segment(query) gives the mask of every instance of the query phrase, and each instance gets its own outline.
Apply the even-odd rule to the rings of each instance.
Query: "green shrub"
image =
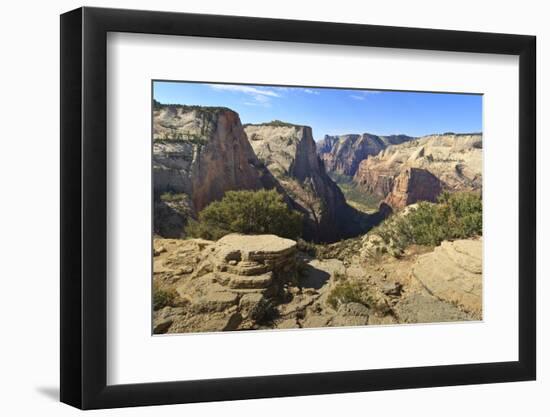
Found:
[[[331,291],[327,298],[327,303],[337,310],[340,305],[353,302],[360,303],[367,306],[371,306],[373,303],[372,298],[366,290],[359,283],[342,280]]]
[[[180,201],[184,200],[186,196],[182,193],[165,192],[160,195],[160,200],[166,202],[173,202]]]
[[[475,193],[462,192],[453,194],[446,192],[439,197],[437,204],[424,202],[420,203],[407,214],[403,216],[394,216],[372,231],[382,239],[383,243],[394,249],[401,250],[412,244],[435,246],[439,245],[443,240],[449,240],[467,238],[482,235],[482,201],[481,196]]]
[[[161,289],[155,286],[153,289],[153,306],[154,310],[158,310],[162,308],[167,306],[171,306],[177,298],[179,296],[175,290],[167,290]]]
[[[221,201],[213,202],[200,212],[198,216],[198,221],[190,221],[186,229],[187,235],[207,239],[216,240],[230,233],[255,234],[275,234],[279,236],[296,239],[300,236],[302,229],[302,215],[288,208],[281,195],[275,190],[260,190],[258,191],[228,191]]]

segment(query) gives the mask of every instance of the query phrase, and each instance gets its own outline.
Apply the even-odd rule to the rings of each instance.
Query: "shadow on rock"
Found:
[[[312,288],[317,290],[324,286],[330,278],[330,274],[324,270],[318,269],[308,264],[305,268],[304,272],[304,276],[300,280],[300,286],[303,288]]]

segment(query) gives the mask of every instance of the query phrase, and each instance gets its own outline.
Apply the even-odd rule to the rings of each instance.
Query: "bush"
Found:
[[[302,229],[302,215],[296,211],[290,210],[279,193],[275,190],[261,190],[257,191],[228,191],[221,201],[213,202],[200,212],[197,221],[190,221],[186,229],[188,235],[212,240],[216,240],[230,233],[255,234],[275,234],[282,237],[296,239],[300,236]]]
[[[439,197],[437,204],[421,202],[406,215],[392,217],[383,224],[372,231],[373,234],[380,236],[384,244],[401,251],[411,244],[437,246],[444,240],[462,239],[482,235],[482,200],[479,194],[462,192],[453,194],[446,192]]]
[[[373,304],[372,298],[364,288],[359,283],[344,281],[338,283],[331,291],[327,298],[327,303],[337,310],[340,305],[353,302],[360,303],[368,307]]]
[[[182,193],[165,192],[160,195],[160,200],[164,202],[170,202],[183,201],[186,197],[186,195]]]
[[[153,289],[153,309],[158,310],[166,306],[170,306],[174,303],[178,296],[177,292],[174,290],[164,290],[159,288],[155,286]]]

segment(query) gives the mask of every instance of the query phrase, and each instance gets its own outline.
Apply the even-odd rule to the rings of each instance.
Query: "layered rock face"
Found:
[[[325,136],[319,149],[319,153],[325,164],[327,171],[349,176],[354,176],[361,161],[370,156],[376,155],[386,148],[390,145],[400,144],[411,140],[414,138],[403,135],[380,136],[365,133],[361,135],[356,134],[336,136]]]
[[[257,156],[275,177],[286,192],[307,216],[306,223],[305,238],[321,241],[332,241],[358,233],[366,220],[362,215],[346,203],[344,196],[339,188],[326,173],[323,163],[318,156],[310,127],[294,125],[278,122],[256,125],[245,125],[245,131],[252,146]]]
[[[377,155],[369,157],[361,162],[354,177],[356,184],[366,192],[375,194],[385,198],[394,190],[396,195],[403,194],[404,183],[410,183],[410,174],[405,174],[412,168],[421,169],[436,177],[439,181],[441,190],[458,191],[480,191],[482,186],[482,136],[478,134],[446,134],[428,136],[401,144],[390,146]],[[427,195],[427,200],[431,200],[432,195],[422,181],[415,181],[414,185],[421,188],[416,191],[411,183],[407,185],[409,195]],[[437,188],[436,181],[424,172],[422,178]],[[401,206],[402,199],[390,198]]]
[[[411,204],[421,201],[425,201],[436,202],[439,195],[442,189],[440,180],[428,171],[423,169],[415,168],[408,168],[399,174],[395,179],[393,188],[384,201],[393,209],[401,209]]]
[[[153,179],[158,207],[155,211],[155,231],[165,236],[179,237],[177,224],[185,224],[185,215],[193,215],[213,201],[221,199],[227,190],[272,188],[277,187],[277,182],[256,156],[244,132],[238,114],[226,108],[215,108],[172,105],[161,105],[157,103],[154,110],[153,121]],[[157,198],[163,193],[171,193],[175,195],[168,204]],[[180,199],[189,201],[180,203],[188,208],[178,210],[178,194]],[[171,234],[167,234],[165,229],[173,230]],[[166,226],[168,221],[173,227]]]

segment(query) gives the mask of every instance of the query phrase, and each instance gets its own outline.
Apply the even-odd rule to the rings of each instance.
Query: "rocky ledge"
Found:
[[[155,239],[154,287],[172,295],[171,300],[155,310],[153,319],[154,333],[173,333],[353,326],[389,324],[481,320],[481,239],[446,241],[432,251],[429,247],[409,248],[397,258],[387,255],[377,261],[372,258],[364,259],[359,248],[352,250],[358,254],[350,261],[333,258],[314,259],[298,249],[296,242],[273,235],[249,235],[230,234],[215,242],[198,239],[183,240]],[[365,243],[358,239],[353,242],[360,246]]]
[[[465,311],[471,314],[477,319],[481,319],[482,309],[482,238],[474,240],[459,240],[451,242],[445,241],[432,252],[419,257],[412,270],[412,276],[420,282],[429,293],[440,299],[458,306]]]

